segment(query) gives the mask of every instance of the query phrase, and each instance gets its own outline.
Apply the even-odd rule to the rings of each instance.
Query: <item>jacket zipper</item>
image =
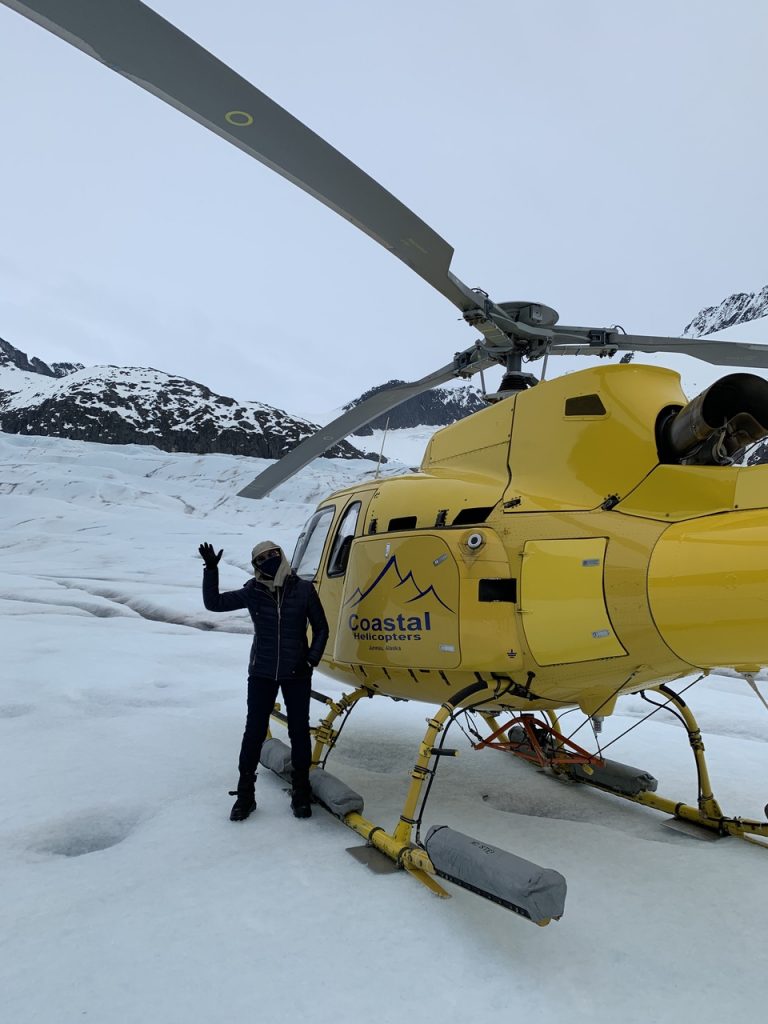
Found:
[[[277,631],[277,656],[276,665],[275,680],[279,679],[280,648],[281,650],[281,608],[282,600],[275,594],[275,600],[277,607],[278,630]]]

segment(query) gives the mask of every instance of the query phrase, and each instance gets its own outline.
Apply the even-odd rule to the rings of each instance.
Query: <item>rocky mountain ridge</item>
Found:
[[[768,316],[768,285],[758,291],[749,293],[741,292],[732,294],[716,306],[708,307],[702,310],[688,323],[683,332],[683,337],[702,337],[738,324]]]
[[[85,368],[81,363],[55,362],[49,364],[36,357],[31,358],[0,337],[0,430],[11,433],[39,434],[106,443],[152,444],[165,451],[183,451],[204,454],[215,452],[277,459],[317,429],[315,424],[260,402],[239,402],[188,379],[147,368],[105,366]],[[355,432],[358,437],[370,436],[374,430],[396,429],[445,426],[486,407],[481,392],[474,384],[460,383],[435,388],[409,400]],[[684,336],[705,336],[748,321],[768,317],[768,285],[755,293],[733,293],[716,306],[703,309],[685,326]],[[345,458],[376,458],[343,441],[325,454]],[[392,380],[367,391],[343,407],[345,412],[370,396],[403,381]],[[750,462],[768,460],[768,445],[762,444],[750,454]]]
[[[486,407],[480,390],[469,383],[456,386],[439,386],[414,397],[355,431],[354,436],[370,436],[374,430],[383,430],[389,421],[389,429],[400,429],[421,426],[446,426]],[[405,383],[401,380],[395,379],[370,389],[343,407],[346,412],[368,398],[395,385]]]
[[[66,376],[71,373],[84,368],[83,364],[77,363],[59,362],[48,365],[37,357],[30,359],[25,354],[0,337],[0,367],[14,367],[23,372],[58,378]]]
[[[240,402],[213,392],[202,384],[149,368],[105,366],[85,368],[78,364],[56,363],[50,365],[28,356],[5,341],[0,341],[0,431],[19,434],[43,435],[113,444],[150,444],[169,452],[218,453],[277,459],[319,428],[314,424],[261,402]],[[326,452],[326,456],[352,459],[369,457],[345,440]]]

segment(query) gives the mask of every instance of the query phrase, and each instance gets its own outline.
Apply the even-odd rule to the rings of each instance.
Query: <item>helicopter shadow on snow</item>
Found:
[[[461,814],[456,802],[458,776],[461,802],[485,806],[488,810],[516,816],[575,822],[603,828],[646,841],[665,844],[684,844],[692,842],[692,836],[665,827],[665,819],[651,809],[627,802],[609,793],[599,792],[525,763],[504,752],[472,750],[465,738],[452,735],[448,746],[457,746],[461,756],[438,769],[430,802],[439,806],[450,792],[454,815]],[[353,787],[359,786],[366,799],[395,805],[406,796],[404,779],[412,766],[418,740],[404,730],[402,737],[382,736],[372,723],[358,723],[358,729],[350,725],[329,759],[327,768]]]
[[[691,836],[665,828],[664,820],[655,812],[640,805],[631,805],[613,794],[597,791],[566,779],[558,778],[544,771],[522,764],[514,764],[515,773],[509,776],[510,788],[493,785],[483,787],[482,800],[489,808],[509,814],[582,823],[603,828],[649,842],[668,844],[685,844],[691,842]]]

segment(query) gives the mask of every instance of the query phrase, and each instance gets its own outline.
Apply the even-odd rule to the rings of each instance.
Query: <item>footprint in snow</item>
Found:
[[[68,819],[56,821],[38,830],[38,836],[28,847],[35,852],[72,858],[108,849],[124,841],[134,830],[140,819],[140,814],[135,810],[125,810],[105,809],[86,812]]]

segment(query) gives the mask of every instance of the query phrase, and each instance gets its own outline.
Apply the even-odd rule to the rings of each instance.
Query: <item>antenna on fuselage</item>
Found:
[[[384,446],[389,426],[390,418],[387,417],[381,444],[377,467],[375,475],[375,479],[378,479],[380,474],[380,470],[383,454]]]

